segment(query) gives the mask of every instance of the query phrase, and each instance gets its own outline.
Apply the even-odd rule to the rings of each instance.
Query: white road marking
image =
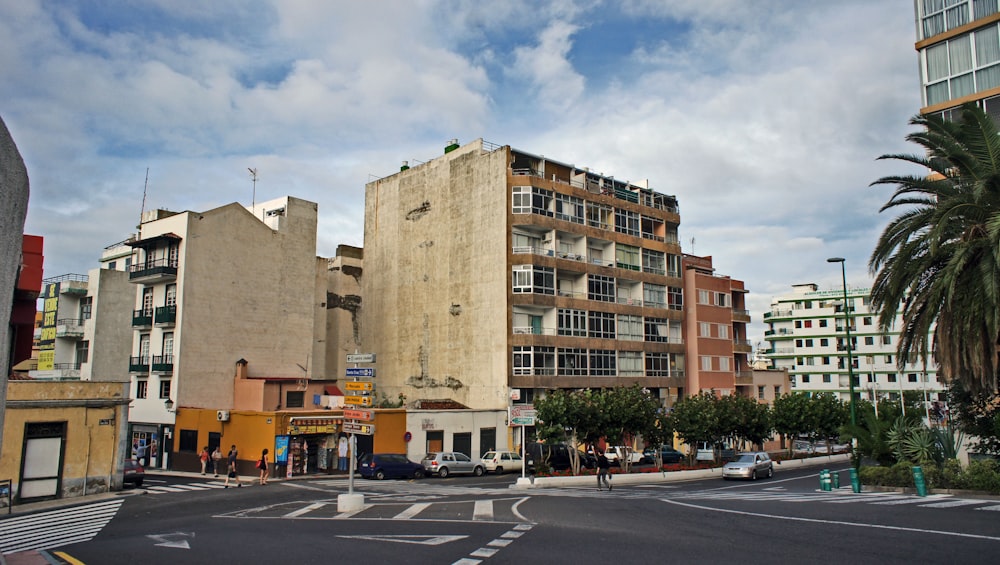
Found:
[[[987,502],[980,500],[956,499],[947,501],[929,504],[923,504],[919,507],[926,508],[947,508],[983,504]]]
[[[317,509],[324,507],[328,503],[322,502],[317,502],[304,507],[284,515],[283,518],[294,518],[305,514]]]
[[[474,505],[473,516],[473,521],[490,521],[493,517],[493,500],[476,500]]]
[[[415,516],[430,506],[430,503],[419,503],[409,506],[408,508],[394,516],[392,519],[405,520]]]

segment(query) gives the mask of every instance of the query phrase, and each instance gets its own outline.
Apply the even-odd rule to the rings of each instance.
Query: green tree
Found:
[[[628,472],[631,464],[631,456],[632,444],[636,436],[640,435],[644,438],[656,432],[657,417],[661,406],[659,401],[649,390],[636,385],[626,387],[616,387],[604,390],[599,394],[601,410],[603,417],[599,430],[612,444],[625,446],[626,452],[621,454],[620,463],[624,472]]]
[[[811,437],[814,432],[814,423],[811,418],[810,399],[806,393],[786,393],[775,399],[772,406],[772,417],[773,427],[775,431],[786,438],[789,454],[791,454],[795,439],[801,436]]]
[[[732,443],[742,447],[744,443],[750,443],[756,448],[762,446],[763,442],[771,436],[772,427],[770,410],[768,406],[748,397],[739,395],[730,395],[719,399],[717,409],[728,416],[724,424],[730,427]]]
[[[546,396],[535,401],[536,417],[536,433],[539,438],[548,441],[567,443],[573,475],[580,473],[579,448],[581,444],[594,441],[604,423],[600,393],[589,389],[579,390],[571,390],[558,389],[549,391]]]
[[[987,392],[972,392],[968,390],[960,383],[956,382],[950,386],[947,395],[951,416],[952,423],[962,432],[970,437],[971,448],[977,452],[1000,455],[1000,395]]]
[[[669,417],[669,425],[683,441],[693,447],[691,453],[695,453],[698,442],[706,442],[713,446],[731,433],[731,429],[722,424],[717,407],[719,402],[713,392],[704,391],[699,394],[683,398],[674,405]]]
[[[923,149],[919,154],[890,154],[879,157],[912,163],[923,169],[914,174],[889,176],[878,179],[872,185],[895,185],[895,192],[880,211],[899,210],[899,214],[885,227],[869,260],[869,268],[876,278],[871,292],[872,308],[879,312],[879,325],[884,331],[894,327],[897,312],[902,312],[898,357],[900,365],[915,357],[925,360],[934,355],[945,381],[961,381],[968,391],[997,393],[997,346],[1000,336],[1000,155],[1000,137],[996,124],[985,112],[971,103],[964,105],[959,121],[948,121],[937,115],[915,116],[910,123],[923,129],[906,136]],[[926,338],[933,332],[933,345]]]

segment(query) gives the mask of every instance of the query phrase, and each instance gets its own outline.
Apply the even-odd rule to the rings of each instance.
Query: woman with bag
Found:
[[[199,456],[200,461],[201,465],[201,474],[205,476],[206,472],[207,464],[209,460],[209,455],[208,446],[205,446],[201,452]]]
[[[266,485],[268,476],[268,468],[267,457],[269,452],[267,448],[263,449],[261,457],[257,464],[257,467],[260,471],[260,485]]]
[[[217,445],[211,455],[212,465],[213,463],[213,473],[214,477],[218,477],[218,465],[221,458],[221,451]]]

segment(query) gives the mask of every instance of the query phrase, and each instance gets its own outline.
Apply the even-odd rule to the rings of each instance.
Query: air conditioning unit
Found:
[[[217,420],[221,422],[225,422],[230,420],[230,412],[225,410],[217,410]]]

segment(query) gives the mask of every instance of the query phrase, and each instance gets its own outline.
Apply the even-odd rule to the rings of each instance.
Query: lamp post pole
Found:
[[[845,323],[847,356],[847,363],[849,378],[849,390],[850,398],[849,402],[850,416],[852,427],[857,426],[855,404],[855,392],[850,325],[850,309],[848,303],[848,295],[846,283],[846,276],[845,259],[840,257],[827,258],[827,261],[831,263],[840,263],[842,268],[842,283],[844,302]]]

